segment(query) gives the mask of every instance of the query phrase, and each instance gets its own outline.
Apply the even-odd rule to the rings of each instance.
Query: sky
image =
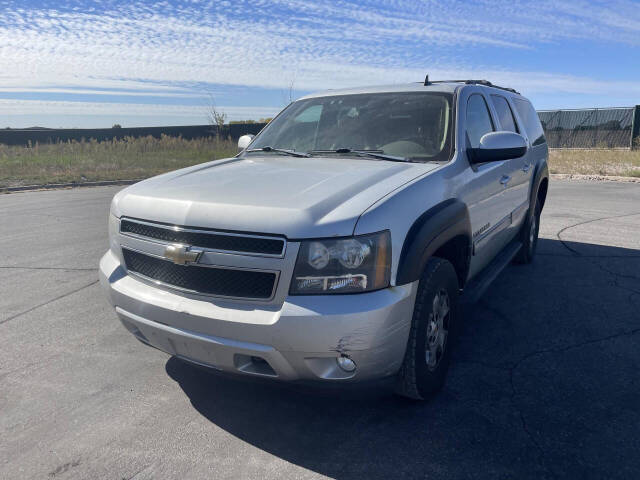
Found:
[[[274,115],[293,99],[313,91],[354,86],[406,83],[423,80],[427,72],[431,79],[476,78],[515,88],[532,100],[537,109],[628,106],[640,103],[640,0],[499,2],[487,0],[420,1],[416,0],[356,1],[299,0],[211,1],[189,0],[152,2],[72,0],[0,1],[0,128],[28,126],[97,128],[120,124],[124,127],[205,124],[211,103],[231,120],[257,119]]]

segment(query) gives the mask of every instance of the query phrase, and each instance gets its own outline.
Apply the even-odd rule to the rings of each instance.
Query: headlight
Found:
[[[391,251],[390,233],[385,231],[376,234],[334,239],[308,240],[301,243],[289,294],[298,295],[365,292],[385,288],[389,285],[390,273]]]

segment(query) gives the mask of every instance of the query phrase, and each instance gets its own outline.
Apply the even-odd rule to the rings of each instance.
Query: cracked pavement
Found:
[[[469,306],[445,389],[432,403],[414,403],[396,398],[379,388],[332,390],[276,384],[211,374],[141,345],[120,326],[97,284],[97,261],[107,247],[107,212],[110,199],[120,186],[0,195],[0,472],[0,478],[257,478],[488,478],[492,479],[565,478],[639,478],[640,469],[640,185],[631,183],[552,181],[542,218],[538,253],[533,265],[507,267],[476,305]]]

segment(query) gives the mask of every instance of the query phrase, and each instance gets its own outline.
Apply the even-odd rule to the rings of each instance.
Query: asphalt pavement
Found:
[[[532,265],[508,267],[467,315],[445,389],[430,403],[412,403],[378,389],[334,391],[233,378],[203,371],[140,344],[118,323],[97,282],[97,262],[107,247],[107,216],[110,199],[120,187],[88,188],[0,195],[0,478],[164,479],[173,478],[417,478],[440,479],[640,478],[640,184],[605,182],[552,181],[542,219],[538,254]]]

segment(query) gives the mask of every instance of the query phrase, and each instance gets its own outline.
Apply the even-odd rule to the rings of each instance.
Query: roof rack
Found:
[[[519,94],[515,89],[507,87],[503,87],[493,84],[489,81],[485,80],[461,79],[463,80],[444,80],[430,81],[428,75],[425,78],[424,85],[427,86],[434,83],[462,83],[472,85],[481,85],[495,88],[507,91],[514,93]]]

